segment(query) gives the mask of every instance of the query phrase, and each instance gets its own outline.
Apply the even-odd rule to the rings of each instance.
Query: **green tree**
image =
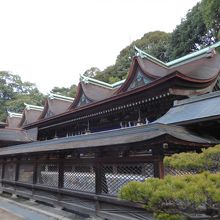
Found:
[[[54,87],[51,91],[51,93],[55,93],[56,94],[70,97],[74,97],[76,96],[77,86],[75,84],[71,85],[68,89],[68,87]]]
[[[167,176],[163,179],[151,178],[147,179],[143,182],[136,182],[134,181],[129,183],[122,188],[119,194],[120,198],[144,204],[148,211],[153,211],[157,219],[167,219],[171,220],[190,219],[220,219],[220,144],[218,146],[204,150],[201,154],[195,153],[186,153],[176,154],[170,157],[165,157],[165,165],[180,169],[198,169],[198,171],[203,172],[195,175],[173,176]],[[210,173],[209,170],[217,173]]]
[[[167,176],[163,179],[159,179],[155,178],[148,179],[143,182],[131,182],[124,186],[120,192],[120,198],[128,200],[145,204],[146,210],[154,212],[157,219],[201,219],[220,219],[220,173],[215,174],[207,173],[196,174],[198,175],[174,176]]]
[[[89,77],[93,77],[97,79],[105,82],[112,83],[123,79],[127,76],[130,66],[132,57],[135,56],[134,45],[160,60],[166,62],[180,57],[212,44],[216,42],[220,37],[220,0],[203,0],[190,9],[179,25],[176,26],[175,30],[171,33],[167,33],[160,31],[156,31],[147,33],[140,39],[134,41],[128,46],[121,50],[118,56],[114,65],[109,66],[102,71],[89,71],[94,68],[89,69],[86,73]]]
[[[168,157],[168,156],[164,158],[164,162],[165,166],[168,166],[174,168],[185,170],[191,170],[193,169],[198,171],[196,172],[209,171],[220,171],[220,145],[217,145],[217,146],[206,149],[203,150],[202,153],[197,153],[193,152],[187,153],[183,153],[175,154],[170,157]]]
[[[201,48],[212,44],[218,40],[218,36],[220,27],[220,0],[203,0],[200,2],[190,10],[189,10],[184,19],[182,19],[181,24],[177,25],[171,36],[170,41],[168,53],[171,60],[175,59],[197,50]]]
[[[201,3],[201,8],[203,16],[204,21],[207,28],[212,34],[214,37],[214,39],[215,41],[220,39],[219,33],[220,27],[220,1],[218,0],[203,0]]]
[[[115,64],[108,67],[102,71],[97,72],[94,78],[105,82],[112,83],[123,79],[127,76],[130,66],[132,58],[135,54],[134,46],[136,46],[141,49],[145,51],[151,55],[163,61],[167,61],[169,58],[166,52],[168,48],[169,44],[169,40],[171,34],[160,31],[153,31],[155,32],[150,32],[145,34],[142,38],[137,40],[133,42],[128,46],[120,51],[119,55],[117,57]]]
[[[87,77],[94,78],[97,74],[98,73],[100,72],[100,69],[96,67],[91,67],[91,68],[87,70],[82,74]]]
[[[39,91],[35,85],[35,84],[28,82],[23,82],[20,77],[21,76],[11,74],[11,73],[5,71],[1,71],[0,74],[0,121],[5,120],[5,119],[7,115],[7,110],[11,111],[20,112],[23,110],[24,106],[24,102],[31,104],[42,105],[42,102],[44,98],[43,94],[39,92]]]

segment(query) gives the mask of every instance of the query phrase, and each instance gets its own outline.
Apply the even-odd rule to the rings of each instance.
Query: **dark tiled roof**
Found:
[[[27,131],[20,129],[2,128],[0,128],[0,147],[1,147],[14,144],[25,143],[32,142],[35,138],[36,140],[36,134],[34,135],[30,133]]]
[[[0,150],[0,156],[3,155],[29,153],[44,152],[62,150],[83,149],[87,148],[104,147],[108,146],[112,148],[117,147],[123,145],[134,144],[146,142],[150,143],[154,143],[155,139],[166,136],[166,140],[165,138],[164,141],[169,142],[169,137],[174,138],[176,142],[181,141],[181,143],[185,143],[186,146],[188,146],[190,141],[191,146],[201,146],[199,147],[211,146],[217,143],[213,140],[208,139],[200,137],[190,132],[184,128],[177,126],[166,125],[160,124],[155,124],[151,125],[146,125],[135,127],[126,128],[108,131],[103,132],[99,132],[85,135],[75,136],[43,141],[34,142],[29,144],[25,144],[17,146],[8,147]]]
[[[158,119],[155,123],[172,124],[183,124],[191,122],[198,120],[202,121],[205,120],[210,119],[210,117],[216,117],[220,118],[220,91],[216,91],[218,92],[215,92],[199,96],[191,97],[191,98],[180,101],[175,101],[174,105],[165,115]]]

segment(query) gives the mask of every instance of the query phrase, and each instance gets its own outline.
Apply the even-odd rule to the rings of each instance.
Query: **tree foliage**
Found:
[[[104,82],[113,83],[120,80],[125,79],[128,73],[132,58],[135,54],[134,45],[160,60],[164,61],[164,62],[172,60],[211,44],[220,39],[220,0],[202,0],[189,11],[172,33],[167,33],[160,31],[156,31],[147,33],[140,39],[134,41],[128,46],[121,50],[114,65],[112,65],[101,71],[96,67],[92,67],[84,72],[84,76],[93,77]],[[1,71],[0,74],[0,120],[3,120],[6,116],[6,109],[13,111],[21,111],[23,108],[23,102],[39,105],[42,103],[43,96],[34,84],[27,82],[22,82],[19,76],[10,74],[10,73]],[[51,92],[66,96],[75,97],[76,93],[76,85],[72,85],[70,88],[62,87],[54,87]]]
[[[115,64],[108,67],[104,70],[102,71],[98,71],[95,76],[96,79],[110,83],[114,83],[115,82],[123,79],[127,76],[129,68],[131,63],[131,59],[135,54],[134,46],[137,46],[138,48],[143,50],[159,59],[163,61],[167,61],[168,59],[166,51],[167,51],[169,42],[170,34],[160,31],[153,31],[155,32],[150,32],[145,34],[142,38],[135,41],[130,44],[130,45],[123,49],[121,51],[117,57]]]
[[[212,34],[215,40],[218,39],[219,41],[220,37],[219,35],[220,25],[220,1],[218,0],[203,0],[201,3],[201,8],[203,16],[204,22],[207,28]]]
[[[164,164],[167,166],[174,168],[186,170],[190,170],[194,169],[198,171],[198,172],[207,171],[220,171],[220,145],[218,145],[212,148],[205,149],[200,153],[190,152],[192,153],[183,153],[175,154],[170,157],[165,157],[164,160]]]
[[[220,37],[220,0],[203,0],[190,9],[179,25],[176,26],[175,30],[171,33],[166,33],[161,31],[157,31],[146,33],[142,38],[137,40],[133,42],[128,46],[121,50],[118,56],[114,65],[109,66],[102,71],[98,71],[94,74],[92,74],[89,76],[105,82],[112,83],[123,79],[127,76],[131,62],[132,57],[134,56],[135,52],[133,48],[135,45],[146,52],[164,62],[172,60],[178,58],[187,54],[195,51],[201,48],[212,44],[217,41]]]
[[[197,50],[201,48],[212,44],[218,40],[218,35],[220,27],[220,0],[204,0],[200,2],[190,10],[188,12],[186,16],[179,25],[177,25],[171,36],[168,53],[170,60],[175,59]]]
[[[163,179],[159,179],[155,178],[148,179],[143,182],[131,182],[124,186],[120,192],[120,197],[127,200],[144,203],[147,210],[153,211],[158,219],[185,219],[185,217],[192,219],[220,219],[220,173],[214,174],[206,172],[199,174],[194,175],[178,176],[168,176]]]
[[[0,121],[4,120],[6,119],[7,111],[21,112],[24,108],[24,102],[35,105],[42,105],[44,98],[43,94],[39,92],[35,84],[28,82],[23,82],[20,77],[21,76],[11,74],[11,73],[5,71],[1,71],[0,74]]]
[[[74,97],[76,96],[77,86],[75,84],[71,85],[68,89],[68,87],[55,87],[51,90],[51,94],[52,93],[65,96],[70,97]]]
[[[91,68],[87,70],[82,74],[87,77],[94,78],[97,74],[98,73],[100,72],[100,69],[96,67],[91,67]]]
[[[220,144],[218,146],[204,150],[201,154],[195,153],[186,153],[176,154],[170,157],[165,157],[165,164],[178,169],[197,169],[202,173],[194,175],[174,176],[167,176],[163,179],[151,178],[147,179],[143,182],[136,182],[134,181],[130,182],[121,189],[119,194],[120,198],[136,202],[139,202],[144,204],[147,210],[154,212],[157,219],[167,219],[172,220],[187,219],[220,219]],[[206,170],[211,170],[217,173],[211,173]]]

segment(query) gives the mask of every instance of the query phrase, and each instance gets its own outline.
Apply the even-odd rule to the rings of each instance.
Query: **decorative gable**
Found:
[[[54,114],[49,108],[44,118],[48,118],[54,116]]]
[[[219,91],[220,89],[220,77],[219,75],[215,85],[213,89],[213,91]]]
[[[152,79],[151,79],[144,74],[140,69],[141,68],[137,68],[136,74],[135,75],[127,90],[129,91],[142,86],[149,84],[151,81],[152,83]]]
[[[85,96],[84,91],[81,95],[81,96],[78,102],[77,107],[78,107],[91,103],[92,101]]]

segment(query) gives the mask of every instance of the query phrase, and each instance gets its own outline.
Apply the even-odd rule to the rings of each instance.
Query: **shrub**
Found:
[[[164,165],[167,166],[174,168],[181,169],[190,170],[195,169],[199,172],[208,171],[216,171],[214,172],[220,171],[220,145],[217,145],[217,146],[202,150],[202,153],[183,153],[175,154],[171,156],[167,157],[164,158]]]
[[[212,174],[208,172],[203,173],[194,175],[178,176],[168,176],[163,179],[159,179],[155,178],[148,179],[143,182],[131,182],[129,183],[121,189],[119,194],[120,198],[132,201],[143,203],[148,211],[153,211],[158,219],[184,219],[185,217],[189,217],[192,219],[198,219],[198,215],[202,218],[212,219],[220,218],[220,173]]]

